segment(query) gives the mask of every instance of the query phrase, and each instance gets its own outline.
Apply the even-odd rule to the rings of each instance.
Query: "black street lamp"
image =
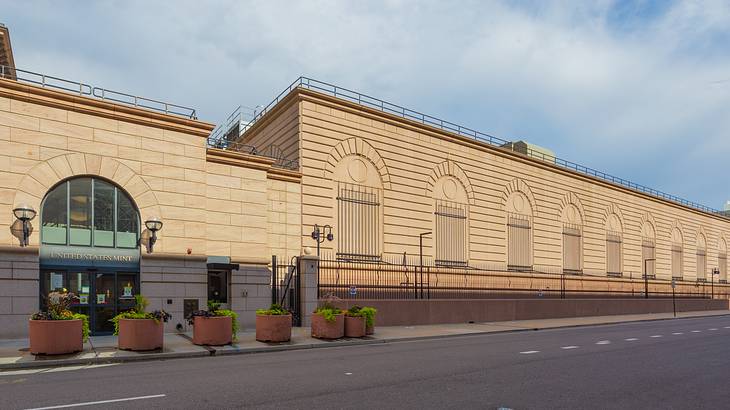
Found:
[[[33,207],[27,204],[21,204],[13,209],[13,213],[16,218],[22,223],[22,236],[20,239],[20,246],[24,247],[28,245],[29,238],[31,230],[30,224],[29,222],[36,216],[36,212]]]
[[[334,237],[332,233],[332,227],[328,224],[321,227],[317,224],[315,224],[311,236],[317,243],[317,257],[321,256],[320,255],[320,246],[325,240],[329,241],[333,241]],[[327,232],[325,235],[325,231]]]
[[[145,225],[147,229],[152,233],[148,238],[147,253],[153,253],[153,247],[156,242],[157,238],[156,232],[162,229],[163,224],[158,217],[152,217],[145,221]]]

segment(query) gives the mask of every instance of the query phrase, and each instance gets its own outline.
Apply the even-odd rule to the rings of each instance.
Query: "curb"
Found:
[[[358,340],[344,340],[325,343],[307,343],[295,345],[282,344],[282,345],[242,348],[216,349],[210,346],[210,351],[171,352],[141,354],[133,356],[76,358],[72,359],[45,360],[17,363],[0,364],[0,376],[3,370],[13,370],[80,365],[88,365],[146,361],[217,356],[224,356],[314,349],[394,343],[414,341],[434,340],[450,338],[477,336],[546,330],[601,326],[662,321],[671,320],[730,316],[730,313],[697,316],[658,318],[623,321],[609,321],[597,323],[566,325],[550,327],[526,328],[518,328],[499,330],[421,336]]]

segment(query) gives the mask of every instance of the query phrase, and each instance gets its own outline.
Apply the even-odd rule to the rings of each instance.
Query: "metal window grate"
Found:
[[[378,260],[381,254],[380,249],[380,189],[345,183],[338,183],[337,189],[338,233],[338,258],[354,260]]]
[[[720,252],[718,256],[718,260],[719,278],[721,280],[727,280],[727,254],[724,252]]]
[[[672,276],[674,278],[679,278],[683,277],[682,271],[683,271],[682,267],[683,261],[683,248],[681,244],[672,244],[671,248]]]
[[[705,280],[707,271],[707,259],[706,250],[702,248],[698,248],[696,254],[697,258],[696,262],[697,270],[697,280]]]
[[[656,266],[655,241],[654,239],[644,238],[642,241],[642,266],[643,274],[649,277],[655,277],[656,273],[655,266]]]
[[[435,223],[436,255],[435,264],[441,266],[464,266],[468,265],[467,247],[468,236],[467,229],[467,209],[466,205],[462,204],[438,200],[435,206]]]
[[[508,270],[519,271],[528,271],[532,269],[532,239],[531,218],[527,215],[508,213],[507,218],[508,244],[507,242],[508,252]]]
[[[607,269],[607,274],[613,276],[622,276],[623,272],[622,245],[622,232],[608,231],[606,234],[606,247]]]
[[[572,224],[566,223],[563,227],[563,272],[571,274],[582,274],[582,226],[577,224]]]

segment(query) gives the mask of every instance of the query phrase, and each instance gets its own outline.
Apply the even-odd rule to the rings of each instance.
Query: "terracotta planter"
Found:
[[[366,326],[364,317],[354,317],[345,315],[345,336],[355,338],[364,337],[366,333]]]
[[[44,354],[51,355],[66,354],[83,351],[83,320],[29,320],[29,328],[30,350],[31,354]]]
[[[292,315],[256,315],[256,340],[263,342],[286,342],[291,339],[292,321]]]
[[[326,321],[323,315],[316,313],[312,315],[311,324],[311,336],[315,338],[328,339],[337,339],[344,336],[345,324],[345,317],[344,312],[335,316],[335,322],[330,322]]]
[[[230,344],[232,341],[232,317],[228,316],[205,317],[195,316],[193,326],[194,330],[193,335],[193,343],[197,345],[210,345],[217,346]]]
[[[374,333],[374,325],[368,326],[366,324],[366,328],[365,333],[367,335],[373,335]]]
[[[142,351],[159,349],[163,348],[164,322],[152,319],[119,319],[118,349],[125,350]]]

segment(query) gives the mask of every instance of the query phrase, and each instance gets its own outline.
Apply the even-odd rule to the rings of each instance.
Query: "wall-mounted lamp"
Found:
[[[332,227],[328,224],[321,227],[315,223],[314,228],[311,234],[312,239],[314,239],[317,243],[317,256],[320,257],[320,246],[325,240],[329,241],[333,241],[334,237],[332,233]],[[325,235],[325,231],[327,232]]]
[[[145,225],[147,229],[151,232],[151,234],[148,239],[147,253],[153,253],[153,247],[157,239],[156,232],[162,229],[163,224],[158,217],[152,217],[145,221]]]
[[[13,213],[17,220],[21,221],[22,225],[22,237],[18,239],[20,239],[20,246],[23,247],[28,245],[28,242],[31,231],[30,221],[36,216],[36,212],[33,207],[24,203],[19,205],[13,209]]]

